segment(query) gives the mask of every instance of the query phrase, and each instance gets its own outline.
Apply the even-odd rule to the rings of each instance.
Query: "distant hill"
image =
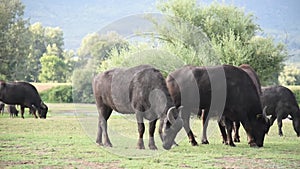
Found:
[[[80,45],[82,38],[89,33],[97,32],[106,25],[118,19],[134,14],[138,14],[148,12],[158,12],[155,6],[156,0],[146,0],[142,1],[138,0],[90,0],[86,1],[78,0],[74,0],[70,1],[66,0],[22,0],[26,7],[25,10],[25,17],[30,18],[31,23],[40,22],[45,26],[60,27],[64,31],[65,47],[67,49],[77,49]],[[264,31],[266,36],[270,35],[279,41],[286,43],[288,46],[290,51],[290,55],[293,55],[292,60],[300,61],[300,14],[299,9],[300,5],[300,1],[292,0],[252,0],[250,1],[238,0],[227,2],[230,4],[232,3],[240,7],[244,7],[246,12],[252,12],[257,18],[257,22]],[[202,3],[209,3],[214,0],[203,0]]]

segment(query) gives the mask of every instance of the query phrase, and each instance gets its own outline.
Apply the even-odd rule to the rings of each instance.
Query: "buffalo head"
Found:
[[[298,116],[296,117],[294,117],[291,119],[293,124],[294,129],[297,134],[298,137],[300,137],[300,116],[299,118],[300,114],[300,109],[298,110],[296,115]]]
[[[41,118],[46,119],[46,114],[47,116],[48,109],[47,105],[42,102],[41,102],[38,109],[36,106],[32,105],[32,107],[38,110],[38,116]]]
[[[181,117],[181,112],[182,106],[178,108],[174,107],[169,108],[166,118],[164,119],[163,128],[163,136],[162,134],[163,147],[164,149],[169,150],[175,142],[176,141],[174,141],[177,134],[181,129],[183,125],[183,121]]]
[[[265,134],[267,134],[271,125],[270,126],[270,121],[267,117],[266,112],[266,108],[268,107],[264,107],[263,112],[262,114],[258,114],[256,117],[256,118],[253,123],[254,129],[252,129],[252,133],[256,144],[258,147],[263,147],[263,145]]]

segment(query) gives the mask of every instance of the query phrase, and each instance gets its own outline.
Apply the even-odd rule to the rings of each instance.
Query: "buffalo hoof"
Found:
[[[157,145],[149,145],[149,149],[152,150],[157,150],[159,149],[155,146]]]
[[[136,148],[141,150],[146,148],[143,146],[145,145],[137,145],[137,147]]]
[[[104,146],[107,147],[112,147],[112,144],[110,143],[104,143]]]
[[[95,143],[99,146],[104,146],[103,143],[99,143],[97,142]]]
[[[208,140],[202,140],[202,144],[209,144]]]
[[[192,146],[198,146],[198,144],[195,140],[191,140],[190,142]]]
[[[144,144],[143,139],[139,139],[139,140],[136,147],[138,149],[145,149],[145,148]]]
[[[234,138],[234,142],[240,142],[240,139],[238,138]]]
[[[232,142],[228,143],[227,144],[232,147],[236,147],[236,145]]]
[[[282,137],[283,135],[283,133],[279,133],[279,136]]]
[[[255,143],[249,143],[250,147],[254,148],[258,148],[257,144]]]

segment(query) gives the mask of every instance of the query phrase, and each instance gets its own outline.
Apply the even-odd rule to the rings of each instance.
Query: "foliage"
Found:
[[[58,86],[50,88],[52,89],[46,90],[41,92],[40,95],[43,101],[49,103],[73,103],[72,88],[72,86],[70,85],[60,85]]]
[[[26,58],[23,56],[26,56],[28,52],[28,28],[27,30],[28,20],[23,19],[24,11],[24,6],[20,0],[13,0],[15,1],[7,0],[2,0],[0,3],[0,16],[1,14],[0,28],[0,78],[5,80],[16,79],[21,79],[25,76],[26,72],[23,71],[26,64]]]
[[[65,68],[66,68],[65,64],[62,59],[55,55],[50,55],[44,54],[42,58],[40,60],[42,67],[41,72],[39,76],[40,81],[43,82],[65,82],[66,77],[65,76]]]
[[[77,67],[83,67],[87,64],[89,60],[92,60],[93,64],[92,66],[95,68],[104,60],[108,58],[108,56],[112,49],[119,49],[123,48],[127,46],[127,42],[118,34],[115,32],[109,32],[106,34],[102,34],[94,33],[86,35],[82,40],[80,47],[77,52],[78,53],[79,61],[78,61],[79,66]]]
[[[73,88],[73,99],[75,103],[94,103],[94,99],[92,87],[92,80],[95,74],[93,70],[86,68],[84,69],[75,69],[72,76]]]
[[[182,22],[176,22],[176,20],[181,20],[186,22],[202,31],[201,34],[205,34],[211,43],[211,48],[213,52],[204,52],[205,55],[200,58],[202,59],[211,58],[210,60],[218,59],[214,62],[204,62],[204,66],[213,63],[229,64],[237,66],[244,63],[251,65],[257,72],[263,84],[277,83],[277,77],[282,68],[282,63],[287,56],[287,52],[285,47],[282,43],[276,44],[272,38],[259,37],[255,35],[260,31],[261,31],[259,26],[254,22],[255,18],[253,14],[246,14],[243,9],[234,6],[217,3],[213,3],[209,6],[201,5],[197,5],[196,1],[182,0],[172,0],[170,1],[160,1],[158,4],[158,8],[165,14],[173,16],[173,19],[169,19],[167,23],[163,25],[154,23],[157,25],[156,28],[164,44],[168,46],[175,46],[172,48],[180,52],[183,50],[193,50],[187,53],[197,53],[198,47],[194,45],[193,41],[188,41],[194,37],[200,37],[192,34],[184,34],[183,39],[177,37],[185,30],[181,28]],[[195,61],[193,65],[203,65],[203,62],[199,62]],[[196,29],[191,30],[196,33]]]
[[[293,92],[295,96],[298,103],[299,105],[300,103],[300,86],[299,85],[297,86],[285,86],[288,88]]]
[[[143,64],[148,64],[153,66],[157,68],[166,76],[170,71],[174,71],[175,69],[180,67],[184,65],[184,62],[181,61],[181,59],[164,51],[165,50],[161,50],[151,47],[150,47],[146,44],[140,44],[138,45],[132,45],[125,49],[120,50],[116,49],[112,50],[111,54],[107,60],[103,61],[98,69],[99,72],[103,72],[103,71],[119,67],[132,67],[137,66]]]
[[[300,83],[300,69],[295,66],[291,65],[286,65],[283,70],[280,74],[279,79],[278,79],[280,84],[283,85],[299,85]]]
[[[48,73],[52,71],[55,72],[55,76],[63,76],[54,78],[52,77],[46,77],[46,74],[41,75],[43,81],[48,80],[60,82],[70,80],[65,74],[69,75],[72,70],[72,61],[68,58],[64,56],[65,52],[63,50],[64,43],[63,40],[63,33],[61,29],[57,27],[56,28],[48,27],[43,27],[41,23],[35,23],[30,26],[29,21],[23,18],[25,6],[18,0],[11,1],[7,0],[0,1],[0,12],[1,16],[0,29],[0,78],[9,81],[20,80],[32,82],[37,82],[41,72],[45,73],[45,69],[50,69],[47,67],[42,68],[41,58],[46,52],[48,56],[56,56],[60,59],[62,59],[65,64],[58,64],[59,68],[53,67]],[[57,73],[59,69],[61,71],[66,71],[66,73],[63,72]],[[61,66],[65,66],[62,70]]]

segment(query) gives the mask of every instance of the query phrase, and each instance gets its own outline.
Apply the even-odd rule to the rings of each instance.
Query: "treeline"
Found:
[[[63,32],[60,28],[45,27],[40,23],[30,24],[28,19],[24,19],[23,15],[25,6],[18,0],[13,1],[3,0],[0,7],[0,12],[3,17],[0,22],[0,72],[0,79],[9,81],[18,80],[33,82],[72,82],[73,102],[93,102],[91,79],[99,72],[115,67],[127,67],[142,64],[150,64],[160,69],[164,75],[186,64],[199,65],[208,65],[229,64],[233,65],[250,64],[257,72],[263,85],[276,84],[280,83],[290,85],[300,84],[299,68],[295,67],[284,67],[284,62],[288,56],[288,52],[284,43],[277,43],[270,37],[257,36],[263,33],[256,21],[254,15],[234,6],[216,3],[209,5],[198,4],[196,0],[181,0],[159,1],[157,7],[161,12],[163,19],[147,18],[153,23],[156,34],[139,35],[143,38],[147,37],[147,41],[131,42],[115,32],[108,32],[104,34],[92,33],[87,35],[83,38],[78,51],[68,51],[64,49]],[[51,97],[57,95],[57,91],[63,91],[70,97],[69,88],[65,89],[60,88],[47,95]],[[71,100],[67,97],[62,99]]]
[[[0,79],[9,81],[20,80],[32,82],[62,82],[71,81],[71,76],[75,62],[74,61],[75,52],[64,50],[64,46],[63,31],[59,28],[45,27],[40,23],[29,24],[29,19],[24,19],[24,9],[25,7],[20,0],[13,1],[9,0],[2,0],[0,4],[1,21],[0,22],[0,59],[1,57],[0,66]]]

